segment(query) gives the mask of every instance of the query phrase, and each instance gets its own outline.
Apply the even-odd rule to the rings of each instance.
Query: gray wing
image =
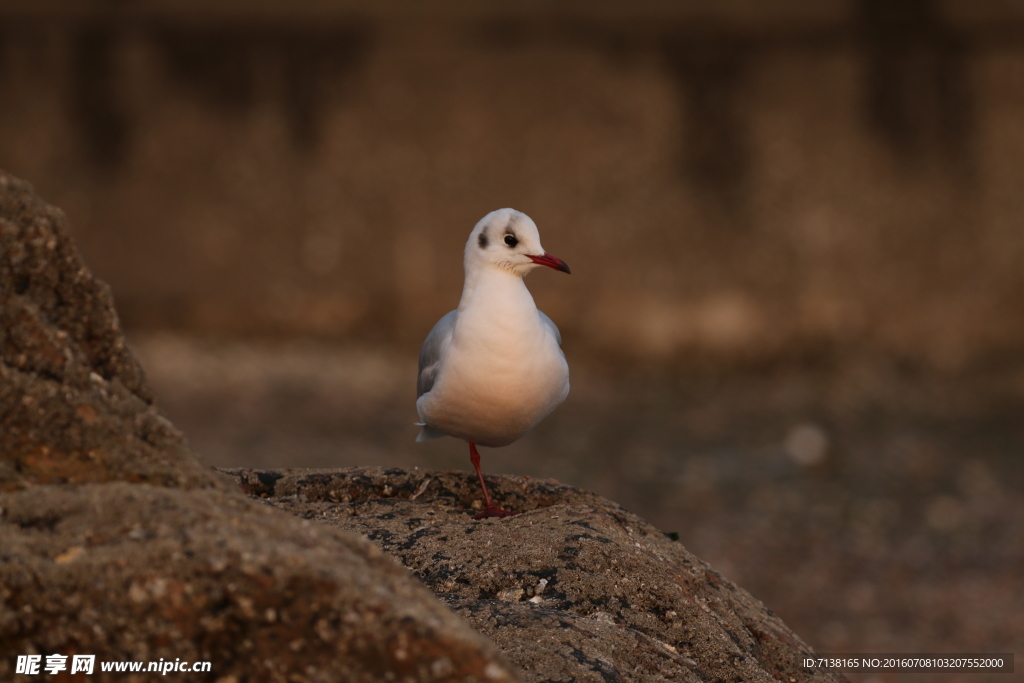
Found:
[[[445,351],[449,345],[452,337],[457,311],[453,310],[441,318],[429,333],[422,346],[419,358],[419,367],[417,383],[417,398],[430,391],[433,386]]]
[[[538,310],[539,315],[541,319],[542,324],[549,328],[554,335],[560,347],[562,341],[559,329],[557,327],[553,321],[544,313]]]

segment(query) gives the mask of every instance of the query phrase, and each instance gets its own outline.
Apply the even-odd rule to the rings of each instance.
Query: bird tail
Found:
[[[416,442],[422,442],[441,438],[448,435],[424,423],[414,423],[422,428],[416,439]]]

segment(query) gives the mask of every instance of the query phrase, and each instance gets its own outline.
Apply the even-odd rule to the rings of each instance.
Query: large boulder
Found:
[[[127,348],[108,288],[85,268],[68,234],[64,214],[38,199],[26,184],[0,171],[0,426],[0,490],[10,491],[44,483],[73,484],[119,480],[168,486],[225,488],[188,450],[184,438],[157,410],[139,364]]]
[[[103,671],[110,662],[210,662],[210,669],[196,680],[243,681],[514,681],[519,679],[497,649],[448,609],[402,567],[361,536],[305,521],[247,499],[221,475],[203,466],[189,450],[183,436],[158,412],[139,365],[126,347],[108,289],[86,270],[70,239],[63,214],[35,197],[28,185],[0,171],[0,680],[13,680],[19,656],[63,655],[66,676],[76,654],[95,655],[95,680],[152,680],[153,675]]]
[[[508,476],[487,477],[496,504],[523,513],[510,518],[476,521],[471,516],[482,504],[474,474],[463,472],[371,468],[340,470],[228,471],[250,495],[303,518],[364,535],[398,559],[472,625],[493,640],[522,671],[527,681],[636,681],[839,681],[841,675],[803,669],[801,659],[812,650],[764,605],[650,524],[619,506],[592,493],[553,482]]]

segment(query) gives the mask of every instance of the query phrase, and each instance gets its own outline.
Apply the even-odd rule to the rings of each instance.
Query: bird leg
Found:
[[[483,493],[484,497],[485,506],[484,510],[474,515],[474,519],[481,519],[491,517],[504,517],[519,514],[495,507],[492,502],[489,495],[480,466],[480,457],[474,442],[469,442],[471,461],[476,470]]]

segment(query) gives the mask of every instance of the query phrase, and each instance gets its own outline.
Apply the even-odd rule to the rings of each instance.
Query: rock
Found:
[[[509,476],[490,476],[488,485],[497,504],[522,514],[504,519],[472,520],[473,510],[480,507],[479,490],[472,473],[373,468],[341,470],[228,471],[249,494],[307,520],[363,534],[400,561],[518,665],[527,681],[841,681],[842,676],[802,670],[799,659],[812,650],[764,605],[647,522],[595,494],[556,483]]]
[[[0,490],[14,491],[31,483],[77,483],[119,480],[189,487],[224,487],[222,483],[188,451],[184,437],[156,409],[141,368],[125,344],[108,288],[85,268],[68,234],[64,214],[33,196],[29,186],[0,171],[0,407],[3,425],[0,433]]]
[[[302,521],[225,492],[163,488],[119,482],[73,486],[44,485],[4,495],[0,543],[0,651],[0,679],[10,680],[16,654],[96,654],[100,661],[209,661],[214,678],[228,676],[257,681],[516,680],[490,645],[430,596],[386,555],[363,538]]]
[[[301,520],[246,498],[224,476],[204,467],[188,449],[185,439],[159,412],[139,366],[124,343],[108,289],[86,270],[71,242],[63,215],[34,196],[29,186],[0,171],[0,680],[13,680],[17,656],[96,654],[95,680],[143,680],[130,674],[102,671],[103,662],[210,662],[210,672],[196,680],[243,681],[519,681],[500,651],[447,608],[404,569],[361,536]]]

